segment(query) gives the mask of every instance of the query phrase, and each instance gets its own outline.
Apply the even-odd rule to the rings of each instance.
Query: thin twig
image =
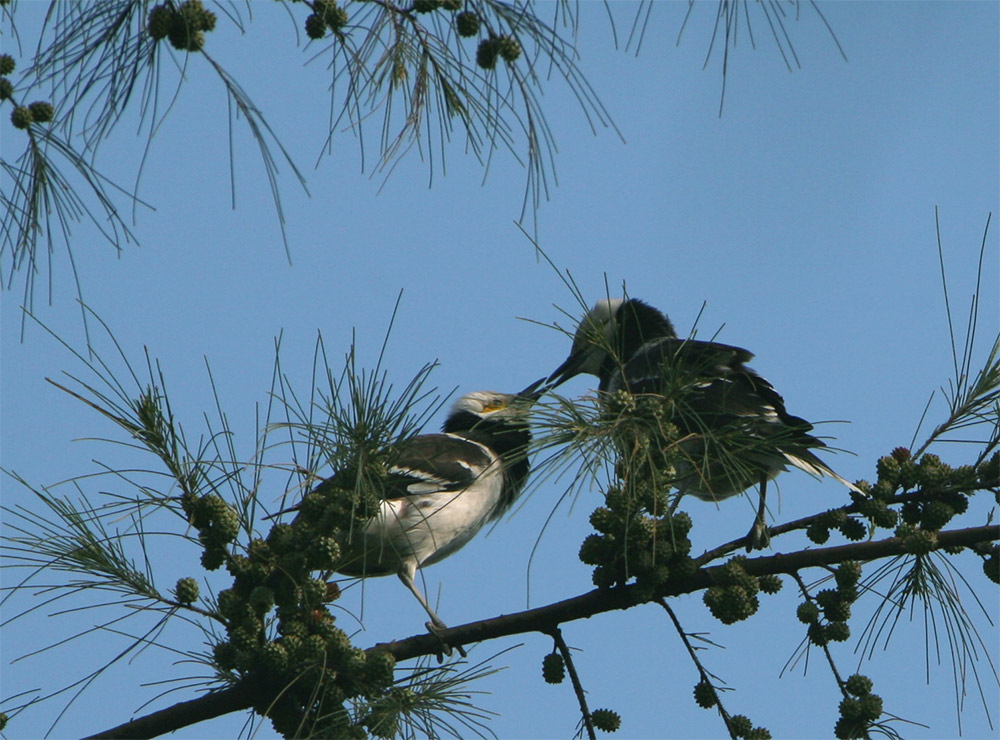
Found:
[[[698,657],[695,650],[675,613],[669,606],[665,600],[661,598],[656,601],[667,613],[686,648],[699,673],[701,682],[711,687],[718,710],[732,739],[736,740],[737,736],[731,726],[729,714],[723,706],[719,692],[712,682],[711,678]]]
[[[556,627],[548,633],[553,639],[567,667],[581,711],[584,725],[591,740],[596,740],[595,730],[593,726],[589,709],[586,701],[585,692],[580,681],[569,649],[562,636],[560,628]]]
[[[845,687],[845,683],[840,674],[835,664],[827,643],[823,643],[821,646],[825,654],[833,675],[843,696],[847,698],[848,694]],[[808,588],[801,578],[797,571],[790,574],[798,585],[802,594],[809,603],[815,603],[813,598],[809,592]]]
[[[847,515],[860,513],[861,508],[860,504],[852,503],[830,510],[808,515],[804,517],[768,528],[772,543],[776,536],[793,531],[807,529],[812,524],[829,516],[830,511],[840,511]],[[967,486],[942,486],[931,491],[921,489],[897,493],[882,500],[887,505],[904,504],[911,501],[921,502],[951,492],[963,493],[967,494],[971,493]],[[701,567],[743,547],[746,541],[745,535],[707,551],[694,559],[697,566]]]

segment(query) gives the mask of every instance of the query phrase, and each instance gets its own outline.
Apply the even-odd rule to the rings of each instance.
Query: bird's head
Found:
[[[620,364],[645,341],[658,337],[675,336],[674,329],[668,318],[655,308],[637,299],[600,299],[582,319],[575,334],[571,351],[568,357],[547,379],[546,391],[579,374],[589,374],[600,376],[609,363]]]
[[[552,388],[579,374],[590,374],[597,375],[600,368],[610,353],[614,338],[617,314],[624,301],[620,299],[602,299],[595,304],[580,322],[574,336],[571,352],[567,358],[547,379],[548,387]]]
[[[510,394],[483,390],[470,392],[460,397],[455,403],[449,416],[470,415],[482,420],[489,419],[500,422],[508,420],[512,421],[525,419],[531,407],[541,395],[544,379],[540,379],[517,394]]]
[[[530,409],[540,396],[543,390],[544,379],[540,379],[520,393],[510,394],[481,390],[468,393],[462,396],[456,401],[443,426],[443,431],[448,433],[469,434],[488,434],[505,439],[524,439],[525,444],[530,440],[529,419]]]

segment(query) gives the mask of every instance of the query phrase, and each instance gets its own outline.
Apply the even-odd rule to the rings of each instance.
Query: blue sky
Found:
[[[792,28],[801,67],[787,71],[758,17],[755,50],[743,41],[730,63],[724,114],[718,117],[721,59],[702,67],[714,10],[698,6],[681,45],[674,43],[687,4],[656,4],[640,56],[615,50],[602,4],[581,4],[581,67],[625,139],[604,128],[593,135],[561,80],[547,81],[543,102],[558,143],[558,184],[539,210],[537,240],[558,267],[570,270],[590,302],[620,286],[666,310],[683,333],[702,311],[698,331],[753,350],[756,368],[780,390],[791,412],[813,420],[845,420],[820,429],[846,451],[829,461],[847,479],[873,478],[876,457],[909,443],[928,397],[953,373],[934,231],[937,206],[954,311],[963,326],[988,213],[997,214],[1000,190],[999,5],[988,2],[828,2],[820,5],[847,54],[846,63],[808,5]],[[73,231],[73,252],[87,304],[108,323],[129,360],[141,368],[144,348],[161,362],[175,413],[193,440],[205,434],[204,413],[215,413],[206,360],[243,456],[252,453],[272,374],[275,337],[281,335],[283,368],[300,393],[308,388],[317,331],[336,366],[356,332],[361,363],[373,366],[400,289],[403,298],[382,366],[402,385],[426,362],[440,362],[430,379],[443,393],[484,388],[514,392],[556,366],[569,350],[564,336],[526,320],[568,323],[553,305],[576,311],[575,301],[517,226],[526,174],[508,154],[497,152],[487,178],[456,140],[429,188],[426,163],[412,150],[388,180],[362,171],[357,139],[344,132],[315,169],[329,112],[324,60],[293,46],[294,27],[280,7],[258,3],[244,37],[221,18],[206,47],[249,91],[308,178],[308,199],[283,165],[280,176],[292,262],[288,264],[259,160],[241,122],[236,127],[236,208],[231,210],[225,97],[200,59],[190,59],[189,80],[150,149],[140,193],[156,210],[137,209],[138,246],[117,254],[83,225]],[[599,494],[587,491],[559,508],[528,560],[563,487],[551,482],[535,487],[511,517],[423,575],[445,621],[456,625],[555,601],[590,590],[590,570],[576,558]],[[2,464],[38,486],[145,460],[96,438],[122,438],[109,423],[44,380],[84,372],[68,351],[34,325],[20,341],[20,291],[2,293]],[[690,701],[697,676],[666,616],[651,605],[563,626],[593,707],[611,707],[624,715],[621,737],[714,737],[725,731],[716,714]],[[778,678],[801,636],[791,582],[748,622],[726,628],[711,618],[697,595],[674,605],[689,631],[704,631],[726,648],[704,651],[705,665],[728,682],[727,706],[784,737],[828,737],[837,713],[834,681],[818,659]],[[513,647],[493,663],[506,669],[478,684],[480,706],[501,714],[488,723],[500,738],[569,737],[579,717],[571,687],[543,684],[539,667],[550,638],[528,635],[475,648],[471,660]],[[100,615],[48,607],[3,627],[3,694],[52,690],[83,676],[124,643],[107,631],[13,663],[14,659],[93,626]],[[891,713],[928,726],[900,726],[908,738],[954,737],[959,732],[949,657],[925,674],[923,631],[918,615],[864,666]],[[153,647],[98,679],[68,710],[51,736],[78,737],[192,695],[180,691],[143,708],[163,687],[140,685],[201,672]],[[421,608],[394,578],[365,584],[361,646],[422,632]],[[35,303],[40,320],[76,348],[84,342],[65,253],[52,255],[53,304]],[[685,503],[696,522],[696,551],[739,536],[749,525],[751,503],[737,499],[720,506]],[[840,486],[791,472],[779,480],[781,522],[842,502]],[[142,145],[133,122],[122,125],[103,149],[103,170],[111,179],[131,184]],[[991,227],[980,300],[980,357],[998,328],[998,231]],[[979,662],[992,729],[973,684],[961,722],[966,737],[997,737],[997,682]],[[198,572],[198,552],[167,548],[153,555],[161,588]],[[8,729],[9,737],[41,737],[63,700],[22,713]],[[185,738],[234,737],[246,718],[234,715],[181,731]],[[968,577],[996,625],[999,599],[973,558],[964,556]],[[22,2],[17,11],[22,43],[29,50],[46,5]],[[4,506],[34,506],[29,492],[3,478]],[[20,151],[21,140],[5,116],[0,128],[5,158]],[[835,649],[840,668],[850,674],[859,665],[854,640]],[[996,664],[998,631],[980,616],[976,621]],[[27,593],[5,605],[5,619],[43,597]],[[178,627],[163,642],[196,645],[199,633]],[[89,481],[88,493],[126,490],[107,476]],[[621,35],[635,6],[613,5]],[[855,635],[876,601],[856,605]],[[360,613],[361,589],[352,590],[342,605]],[[591,386],[581,377],[562,390],[581,395]],[[112,345],[97,331],[94,343],[110,357]],[[961,447],[945,447],[945,459],[963,460]],[[378,139],[377,119],[364,132],[369,145]],[[944,418],[939,395],[928,420]],[[256,736],[274,736],[267,722]],[[803,545],[791,537],[779,549]]]

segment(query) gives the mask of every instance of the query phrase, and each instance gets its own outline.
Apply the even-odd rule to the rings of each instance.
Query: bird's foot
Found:
[[[746,543],[745,548],[748,553],[754,550],[761,550],[767,548],[770,543],[770,538],[768,528],[764,521],[757,519],[746,536]]]
[[[442,633],[447,627],[443,623],[439,624],[428,620],[425,625],[429,633],[437,637],[443,650],[438,655],[439,663],[443,660],[442,656],[451,656],[453,651],[451,646],[444,640]],[[456,646],[455,649],[463,659],[468,655],[462,646]]]

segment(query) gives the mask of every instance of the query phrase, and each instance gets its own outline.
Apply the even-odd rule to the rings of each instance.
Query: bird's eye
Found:
[[[481,413],[490,413],[504,408],[504,403],[497,401],[495,402],[489,403],[485,403]]]

